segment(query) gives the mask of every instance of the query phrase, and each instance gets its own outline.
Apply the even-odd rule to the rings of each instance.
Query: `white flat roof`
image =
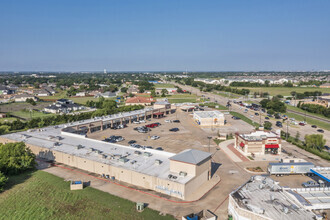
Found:
[[[278,135],[272,132],[258,131],[254,131],[256,132],[253,132],[249,134],[242,134],[238,135],[241,136],[243,138],[251,141],[256,140],[260,140],[268,138],[275,138],[279,137]]]
[[[299,202],[298,202],[293,198],[285,191],[283,191],[281,186],[279,186],[277,182],[268,177],[260,176],[256,176],[245,184],[235,191],[230,194],[235,201],[239,206],[241,208],[272,219],[291,220],[314,219],[312,218],[316,215],[311,211],[307,210],[301,206]]]
[[[200,118],[217,118],[224,117],[224,114],[222,112],[218,111],[194,111],[194,115],[198,116]]]
[[[144,174],[164,179],[168,179],[168,174],[176,175],[177,179],[169,179],[170,181],[177,182],[184,184],[191,180],[194,176],[187,175],[186,177],[181,176],[177,173],[170,172],[170,162],[169,158],[176,154],[173,153],[151,149],[139,149],[128,146],[101,141],[84,137],[83,135],[69,133],[61,131],[64,128],[103,120],[104,121],[113,120],[122,117],[145,113],[146,109],[132,112],[122,113],[105,117],[80,121],[56,126],[52,126],[40,129],[33,129],[26,131],[2,135],[2,137],[17,141],[23,141],[28,144],[42,147],[80,157],[110,165],[123,168]],[[129,160],[124,163],[119,160],[119,157],[125,157]],[[144,156],[144,152],[152,153],[150,157]],[[162,160],[161,164],[157,165],[155,164],[155,160]],[[61,141],[50,137],[55,137],[60,135]],[[102,153],[107,158],[101,158],[98,152]],[[134,151],[140,151],[141,155],[136,155]],[[77,150],[77,145],[81,145],[84,147]],[[57,141],[60,146],[53,146]],[[95,151],[91,152],[92,147]]]

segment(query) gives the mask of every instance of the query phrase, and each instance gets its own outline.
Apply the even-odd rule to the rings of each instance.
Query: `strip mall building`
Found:
[[[192,149],[188,149],[176,154],[168,152],[145,148],[138,148],[105,142],[88,138],[88,133],[111,128],[111,124],[130,122],[142,117],[144,118],[149,117],[154,114],[153,109],[148,109],[98,118],[38,129],[33,129],[21,132],[8,134],[0,136],[0,143],[19,142],[24,142],[32,151],[39,158],[64,164],[97,174],[115,181],[118,180],[136,186],[162,193],[185,200],[201,186],[209,180],[211,175],[211,154],[206,152]],[[156,112],[165,111],[168,109],[157,109]]]
[[[242,134],[236,133],[235,136],[235,148],[237,149],[245,155],[250,155],[255,154],[253,155],[275,154],[280,154],[281,152],[281,140],[280,136],[275,133],[266,131],[256,131],[249,134]]]

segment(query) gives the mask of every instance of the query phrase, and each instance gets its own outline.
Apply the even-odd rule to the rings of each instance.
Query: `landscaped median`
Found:
[[[245,116],[241,114],[236,112],[230,111],[230,114],[236,117],[238,117],[245,122],[257,128],[261,127],[259,126],[261,125],[257,123],[252,121],[252,120]]]

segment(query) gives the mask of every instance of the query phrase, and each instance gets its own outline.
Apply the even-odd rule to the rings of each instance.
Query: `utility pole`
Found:
[[[287,118],[287,127],[286,138],[286,142],[288,139],[288,126],[289,128],[288,124],[289,120]]]
[[[210,153],[210,140],[213,138],[210,136],[206,137],[209,139],[208,150]]]

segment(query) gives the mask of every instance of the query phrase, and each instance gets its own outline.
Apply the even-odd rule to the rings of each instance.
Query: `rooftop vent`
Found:
[[[124,157],[121,157],[119,160],[120,162],[125,163],[129,160],[128,159]]]
[[[179,175],[184,177],[187,176],[187,172],[181,171],[179,174]]]
[[[79,150],[80,149],[84,148],[84,146],[83,146],[79,144],[80,145],[75,146],[75,148]]]
[[[153,155],[149,152],[145,152],[144,151],[143,156],[147,157],[151,157]]]
[[[157,165],[159,165],[163,162],[161,160],[157,159],[156,158],[155,163]]]
[[[136,155],[140,155],[142,153],[139,151],[134,151],[135,156]]]

